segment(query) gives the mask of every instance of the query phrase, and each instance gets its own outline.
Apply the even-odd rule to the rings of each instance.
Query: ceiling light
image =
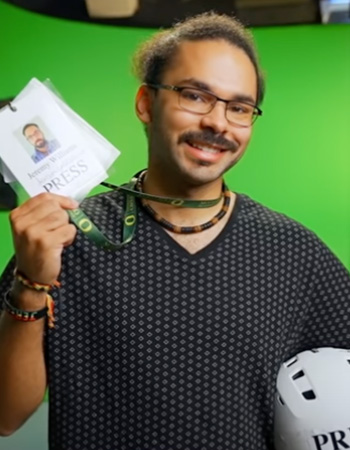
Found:
[[[93,18],[115,18],[130,17],[134,15],[137,10],[139,6],[139,0],[85,0],[85,1],[89,16]]]

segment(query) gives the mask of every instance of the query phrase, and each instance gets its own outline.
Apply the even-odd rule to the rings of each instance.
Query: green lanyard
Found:
[[[211,200],[190,200],[156,196],[135,190],[138,178],[133,177],[129,183],[119,186],[104,182],[100,184],[104,186],[126,193],[126,200],[123,218],[123,225],[122,242],[116,243],[109,240],[96,226],[81,209],[67,210],[72,223],[99,247],[108,250],[119,250],[133,239],[137,225],[137,208],[136,197],[168,204],[180,207],[197,208],[204,208],[216,205],[220,201],[222,197]]]

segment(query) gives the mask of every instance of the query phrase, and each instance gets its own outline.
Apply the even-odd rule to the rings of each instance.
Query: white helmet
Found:
[[[337,450],[350,449],[350,350],[331,348],[321,348],[302,352],[284,363],[280,369],[277,380],[277,391],[275,400],[274,442],[276,450]]]

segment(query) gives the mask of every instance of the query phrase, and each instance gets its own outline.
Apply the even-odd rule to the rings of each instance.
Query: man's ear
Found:
[[[136,96],[135,104],[136,114],[143,124],[147,125],[151,123],[152,117],[151,111],[152,107],[152,94],[150,89],[146,85],[141,85],[138,90]]]

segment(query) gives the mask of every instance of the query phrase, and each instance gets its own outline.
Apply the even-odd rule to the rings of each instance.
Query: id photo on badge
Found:
[[[21,129],[16,131],[16,135],[19,136],[26,150],[30,155],[34,163],[38,163],[60,148],[60,143],[52,134],[47,126],[40,117],[35,117],[29,122],[25,123]]]

